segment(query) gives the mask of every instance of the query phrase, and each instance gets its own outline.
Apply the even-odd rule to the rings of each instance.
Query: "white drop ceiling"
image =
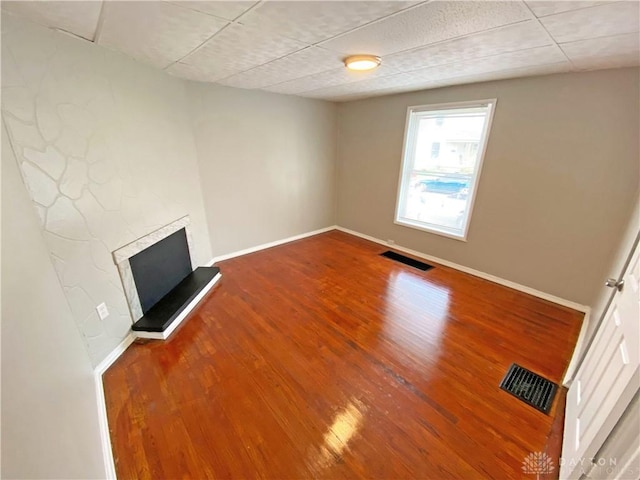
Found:
[[[177,77],[241,88],[256,89],[335,101],[342,101],[400,92],[490,80],[564,72],[635,66],[640,65],[640,0],[614,1],[447,1],[443,0],[421,1],[184,1],[2,1],[2,11],[23,17],[48,27],[62,30],[105,47],[116,50]],[[382,66],[373,72],[349,73],[341,62],[346,55],[364,53],[382,56]]]

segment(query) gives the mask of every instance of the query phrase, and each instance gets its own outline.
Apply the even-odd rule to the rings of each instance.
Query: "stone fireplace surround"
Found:
[[[193,238],[190,229],[190,217],[186,215],[112,252],[113,260],[118,269],[133,322],[137,322],[144,316],[129,259],[149,247],[184,228],[192,267],[195,265]],[[133,331],[137,337],[162,339],[166,339],[186,316],[213,286],[220,279],[221,275],[218,271],[208,283],[198,293],[180,313],[166,330],[159,332]],[[201,267],[195,270],[200,270],[206,267]]]

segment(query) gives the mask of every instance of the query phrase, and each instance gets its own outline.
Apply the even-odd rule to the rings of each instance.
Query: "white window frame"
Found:
[[[401,167],[399,175],[394,223],[400,225],[462,241],[467,241],[467,238],[478,186],[497,102],[496,98],[488,99],[448,103],[414,106],[409,106],[407,110]],[[415,153],[417,129],[419,117],[413,115],[417,113],[444,110],[472,108],[488,107],[488,112],[479,145],[478,157],[473,174],[471,187],[469,193],[469,201],[464,220],[461,235],[446,227],[432,224],[426,225],[427,222],[413,221],[400,217],[400,212],[404,210],[404,202],[407,198],[406,191],[409,186],[409,181],[413,157]]]

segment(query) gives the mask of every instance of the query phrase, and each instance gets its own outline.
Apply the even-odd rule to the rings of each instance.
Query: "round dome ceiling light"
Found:
[[[381,63],[380,57],[372,55],[354,55],[348,57],[344,59],[344,63],[346,67],[351,70],[362,71],[371,70],[377,68]]]

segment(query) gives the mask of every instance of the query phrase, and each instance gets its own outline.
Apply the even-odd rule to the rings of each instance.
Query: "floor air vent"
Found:
[[[502,381],[499,387],[537,409],[547,414],[551,407],[558,386],[550,381],[516,364],[512,364]]]
[[[392,251],[386,251],[380,255],[388,258],[405,264],[424,271],[425,271],[430,269],[434,267],[423,262],[408,257]]]

